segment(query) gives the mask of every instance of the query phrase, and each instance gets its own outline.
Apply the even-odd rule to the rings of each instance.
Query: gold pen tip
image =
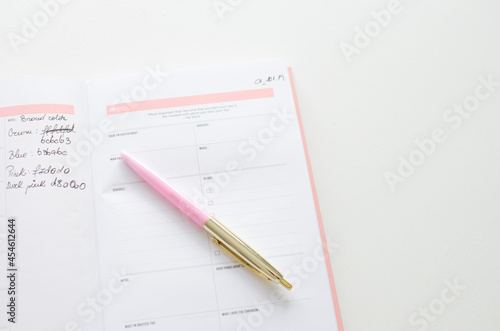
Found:
[[[292,285],[283,278],[281,279],[280,280],[280,284],[284,286],[287,290],[291,290],[292,289]]]

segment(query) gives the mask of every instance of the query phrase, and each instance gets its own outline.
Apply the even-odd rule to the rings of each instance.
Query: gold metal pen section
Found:
[[[281,279],[280,280],[281,285],[283,285],[286,289],[291,290],[292,286],[292,285],[283,278]]]
[[[247,244],[227,228],[213,217],[211,217],[204,223],[204,229],[213,236],[212,241],[219,246],[249,269],[266,279],[282,285],[289,291],[293,286],[285,280],[282,274],[278,271],[268,262]]]

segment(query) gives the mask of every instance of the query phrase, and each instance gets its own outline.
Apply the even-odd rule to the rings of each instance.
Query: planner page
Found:
[[[86,299],[97,296],[99,287],[98,266],[96,254],[89,151],[86,147],[86,133],[88,129],[87,88],[84,83],[67,79],[40,78],[7,80],[0,81],[0,181],[2,185],[0,200],[0,258],[6,275],[1,277],[2,310],[1,327],[14,331],[38,330],[42,331],[67,330],[100,330],[101,319]]]
[[[144,75],[96,82],[89,85],[91,128],[98,134],[105,127],[102,141],[96,146],[93,155],[93,169],[99,254],[102,277],[107,278],[113,273],[120,272],[125,289],[114,297],[103,313],[105,330],[301,330],[337,330],[334,290],[314,199],[288,67],[280,62],[261,63],[174,71],[168,73],[150,72]],[[135,174],[119,157],[123,150],[149,167],[189,198],[237,234],[279,270],[294,287],[291,291],[259,277],[212,243],[208,234],[189,220]]]

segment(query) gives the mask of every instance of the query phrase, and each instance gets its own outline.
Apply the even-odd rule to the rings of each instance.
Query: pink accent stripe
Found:
[[[74,114],[74,105],[52,104],[32,104],[30,105],[25,105],[15,106],[0,108],[0,117],[5,117],[22,115],[37,114],[49,113],[64,114]]]
[[[247,100],[274,97],[274,93],[272,88],[266,88],[262,89],[248,90],[200,95],[168,98],[162,99],[141,101],[111,105],[107,106],[107,115],[136,111],[140,111],[176,107],[181,107],[205,104]]]
[[[299,109],[297,97],[292,74],[291,67],[288,68],[288,69],[294,101],[296,109],[299,125],[302,138],[305,155],[310,179],[311,187],[313,195],[315,207],[318,219],[319,226],[323,247],[324,254],[326,262],[333,300],[335,312],[337,320],[338,326],[339,331],[343,331],[344,330],[339,307],[337,295],[334,282],[332,270],[328,251],[326,238],[322,220],[316,190],[309,156],[305,138],[305,135]]]

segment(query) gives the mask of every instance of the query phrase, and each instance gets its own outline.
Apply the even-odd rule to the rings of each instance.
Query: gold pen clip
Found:
[[[212,237],[212,242],[213,242],[220,247],[227,253],[237,260],[245,267],[249,269],[258,275],[262,277],[267,280],[272,280],[266,276],[251,265],[245,261],[238,255],[221,241],[214,237]]]
[[[277,270],[274,267],[242,240],[214,218],[210,217],[204,224],[204,229],[213,236],[212,241],[246,267],[265,279],[282,285],[289,290],[293,287],[291,284],[285,280],[281,273]]]

